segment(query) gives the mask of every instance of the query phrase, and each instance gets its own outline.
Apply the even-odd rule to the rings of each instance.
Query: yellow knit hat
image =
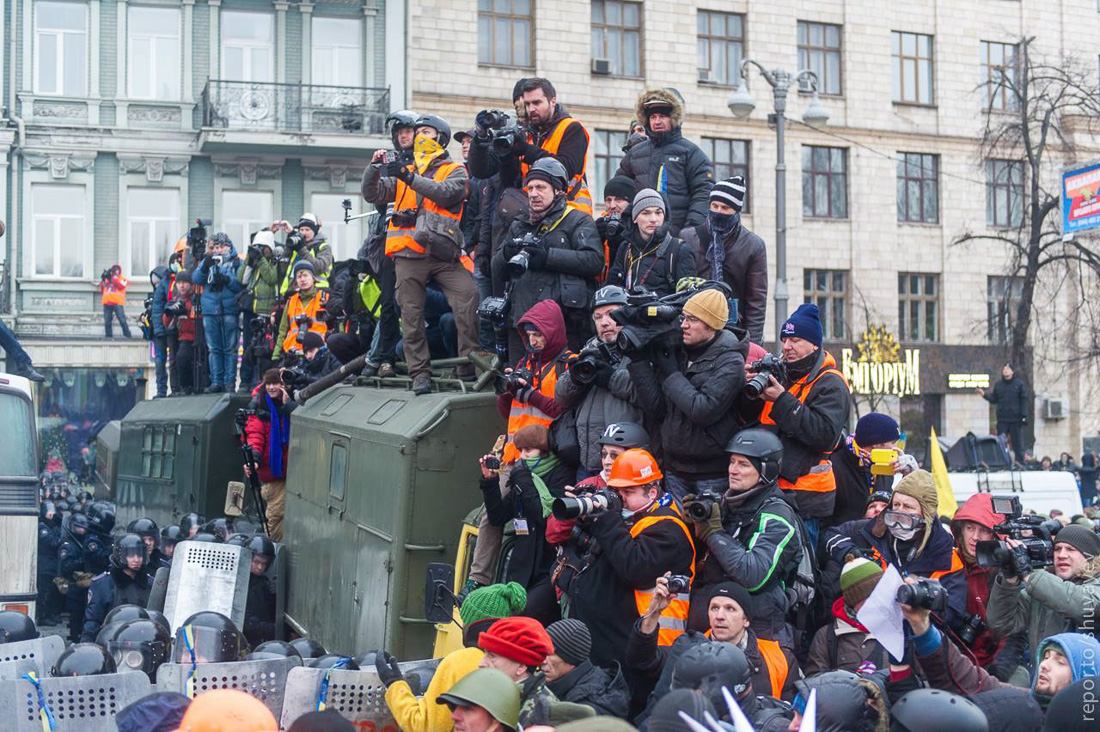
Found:
[[[705,289],[692,296],[683,307],[684,312],[697,318],[714,330],[720,330],[724,329],[729,318],[729,305],[726,297],[717,289]]]

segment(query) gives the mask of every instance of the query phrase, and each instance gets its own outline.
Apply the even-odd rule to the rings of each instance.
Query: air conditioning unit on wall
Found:
[[[709,69],[698,69],[698,82],[701,84],[709,84],[716,83],[712,77]]]
[[[601,75],[610,75],[610,62],[608,59],[598,58],[592,58],[591,70],[592,74]]]
[[[1063,398],[1050,398],[1045,401],[1043,415],[1044,419],[1050,421],[1055,421],[1065,419],[1068,415],[1068,407],[1067,400]]]

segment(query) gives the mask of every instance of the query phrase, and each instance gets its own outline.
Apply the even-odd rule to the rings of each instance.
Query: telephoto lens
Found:
[[[552,505],[552,512],[555,518],[562,520],[574,519],[598,513],[606,510],[608,503],[606,496],[598,494],[579,496],[575,498],[564,497],[555,499]]]

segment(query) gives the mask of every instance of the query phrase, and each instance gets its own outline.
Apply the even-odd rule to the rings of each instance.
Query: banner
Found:
[[[1062,231],[1063,235],[1083,232],[1100,226],[1100,161],[1096,161],[1080,167],[1064,170],[1062,176],[1061,206],[1062,210]]]

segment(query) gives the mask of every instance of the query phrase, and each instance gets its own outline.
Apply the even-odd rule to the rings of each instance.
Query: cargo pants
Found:
[[[478,348],[478,291],[472,275],[458,262],[448,262],[429,256],[424,258],[394,257],[396,272],[396,299],[400,312],[405,357],[410,377],[430,372],[430,351],[425,328],[424,313],[427,282],[433,278],[446,297],[454,315],[457,329],[458,355],[463,358]]]

